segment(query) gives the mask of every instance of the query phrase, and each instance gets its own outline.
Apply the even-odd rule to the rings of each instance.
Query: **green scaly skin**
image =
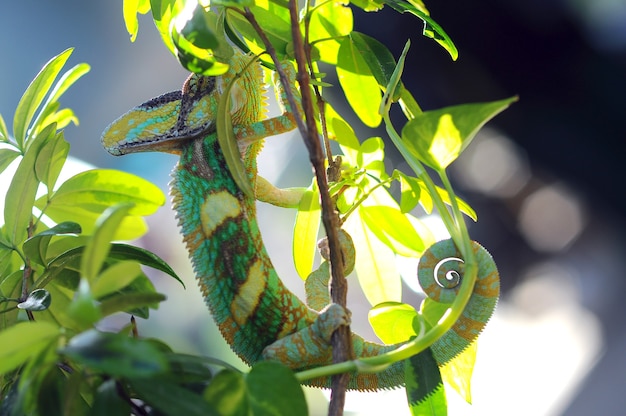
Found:
[[[192,75],[185,84],[182,93],[170,93],[138,106],[111,124],[103,134],[102,143],[108,151],[116,155],[145,151],[161,151],[179,154],[181,158],[172,175],[171,194],[182,234],[191,258],[198,282],[208,307],[228,344],[245,362],[251,365],[263,359],[279,360],[297,371],[331,363],[330,335],[336,328],[349,323],[349,317],[339,305],[331,304],[319,312],[311,309],[286,288],[279,278],[264,247],[256,219],[255,201],[240,191],[228,169],[215,132],[217,105],[224,87],[237,72],[241,71],[249,58],[237,53],[231,62],[231,68],[227,74],[214,78]],[[231,111],[234,129],[251,183],[256,184],[256,158],[263,138],[292,129],[295,123],[282,93],[279,102],[288,109],[282,115],[271,119],[263,119],[262,102],[262,79],[258,66],[243,73],[231,95]],[[374,374],[352,374],[348,388],[361,390],[372,390],[396,387],[403,384],[404,371],[402,363],[394,363],[384,371]],[[397,345],[385,346],[365,341],[354,333],[352,339],[355,355],[359,357],[373,356],[395,349]],[[329,377],[306,381],[310,386],[329,387]],[[462,351],[478,334],[463,334],[464,328],[457,328],[461,338],[469,336]],[[489,310],[489,316],[479,318],[482,327],[491,314]],[[453,356],[461,352],[454,351],[449,355]]]

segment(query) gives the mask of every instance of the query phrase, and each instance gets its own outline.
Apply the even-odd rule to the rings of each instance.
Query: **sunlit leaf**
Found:
[[[262,27],[270,42],[276,50],[279,61],[288,57],[287,52],[288,46],[291,42],[291,29],[289,20],[284,18],[281,14],[276,14],[257,6],[249,7],[261,27]],[[253,53],[258,54],[265,50],[263,43],[254,29],[248,22],[245,17],[238,13],[231,11],[227,13],[226,20],[230,27],[241,33],[246,41],[246,45],[250,48]]]
[[[412,415],[427,416],[447,416],[447,405],[444,387],[439,369],[430,349],[426,349],[420,353],[411,357],[405,361],[405,381],[407,398]]]
[[[40,182],[44,183],[47,187],[50,193],[53,189],[69,153],[70,144],[64,138],[62,130],[45,143],[42,147],[37,157],[35,164],[35,172]]]
[[[378,337],[386,344],[393,344],[407,341],[412,337],[418,335],[415,331],[413,321],[418,318],[417,311],[410,305],[402,303],[392,302],[387,302],[377,305],[368,312],[368,319],[372,328]]]
[[[73,47],[64,51],[47,62],[28,87],[19,102],[15,112],[13,125],[14,133],[14,137],[20,148],[25,144],[27,130],[36,111],[42,102],[56,77],[73,51]]]
[[[338,41],[341,37],[346,36],[352,32],[353,26],[353,18],[351,8],[344,6],[341,2],[335,1],[322,2],[319,6],[312,9],[310,16],[309,29],[309,40],[320,51],[320,60],[332,64],[336,64],[340,42]]]
[[[59,328],[55,325],[48,322],[20,322],[11,327],[0,332],[0,374],[3,374],[16,368],[43,350],[49,342],[59,335]]]
[[[5,197],[4,215],[5,233],[8,237],[12,245],[16,246],[22,242],[27,236],[27,229],[32,217],[32,209],[39,184],[35,170],[35,163],[40,149],[51,134],[54,134],[54,125],[50,125],[45,130],[38,134],[21,160],[11,181]]]
[[[376,235],[380,241],[384,243],[396,253],[406,257],[418,257],[424,249],[424,245],[420,237],[411,224],[408,218],[399,210],[392,207],[374,205],[372,206],[362,206],[359,210],[364,222],[368,225],[370,231]]]
[[[355,46],[350,36],[342,39],[339,50],[336,70],[340,84],[349,103],[352,108],[359,117],[363,123],[370,127],[377,127],[380,123],[382,119],[378,112],[382,96],[381,90],[369,67],[363,57],[361,53]]]
[[[10,143],[10,138],[6,124],[4,119],[0,113],[0,142],[6,143]]]
[[[455,389],[458,393],[466,402],[471,404],[471,380],[475,363],[478,343],[479,342],[475,341],[453,359],[440,368],[443,381]]]
[[[486,103],[465,104],[421,113],[407,123],[402,130],[402,137],[407,147],[416,158],[436,170],[443,170],[458,157],[461,152],[468,146],[480,128],[493,117],[502,111],[515,101],[516,97],[503,100]]]
[[[371,232],[358,211],[349,217],[344,226],[345,230],[351,235],[356,249],[357,257],[355,268],[362,289],[370,304],[375,305],[389,301],[399,302],[401,298],[401,282],[399,274],[395,266],[395,254]]]
[[[136,39],[138,31],[138,21],[137,14],[146,14],[150,9],[150,0],[123,0],[123,16],[126,28],[130,36],[131,42],[134,42]]]
[[[410,176],[404,174],[404,173],[397,171],[401,186],[401,190],[400,209],[402,213],[406,213],[412,210],[419,203],[420,199],[421,190],[420,186],[420,182],[417,178]]]
[[[318,238],[321,219],[321,212],[318,189],[314,178],[312,185],[307,189],[300,202],[297,213],[294,228],[292,249],[295,267],[298,274],[302,279],[306,279],[312,270],[316,251],[316,243]]]
[[[384,44],[371,37],[359,32],[352,32],[351,37],[355,47],[357,48],[381,88],[386,88],[394,71],[396,64],[394,57]],[[401,81],[392,96],[393,102],[399,99],[401,90],[404,89]]]
[[[184,7],[184,0],[150,0],[152,15],[155,25],[161,35],[161,37],[167,48],[176,56],[176,50],[172,42],[170,32],[171,23],[172,19],[176,17]]]
[[[46,265],[48,244],[53,236],[68,234],[79,234],[81,230],[80,226],[76,223],[70,222],[58,223],[53,227],[35,235],[24,242],[23,247],[24,254],[32,261],[41,265]]]
[[[9,148],[0,148],[0,175],[20,154],[19,152]]]
[[[67,207],[72,209],[81,208],[98,213],[102,212],[111,205],[122,203],[132,203],[133,207],[129,211],[129,215],[150,215],[165,203],[165,195],[157,186],[135,175],[121,171],[105,169],[93,169],[75,175],[66,181],[58,188],[50,199],[48,206],[58,208]]]

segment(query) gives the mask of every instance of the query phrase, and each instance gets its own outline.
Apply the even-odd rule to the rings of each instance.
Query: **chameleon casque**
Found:
[[[349,316],[341,306],[329,303],[327,289],[325,301],[316,301],[316,309],[327,304],[320,312],[308,306],[285,287],[277,275],[262,241],[256,218],[255,200],[245,195],[237,186],[228,168],[217,140],[216,122],[218,103],[228,84],[239,73],[239,77],[230,91],[230,109],[232,123],[246,171],[259,200],[273,200],[265,191],[261,192],[257,177],[256,159],[264,138],[293,129],[296,123],[282,88],[276,80],[278,101],[284,112],[279,116],[265,120],[263,97],[265,87],[260,65],[255,63],[247,67],[250,57],[239,52],[231,59],[229,72],[216,78],[192,74],[185,82],[181,91],[167,93],[137,106],[111,124],[102,135],[103,146],[113,155],[152,151],[180,154],[179,162],[172,172],[171,193],[173,205],[204,298],[226,341],[245,362],[251,365],[262,359],[278,360],[294,369],[303,370],[331,362],[330,336],[336,328],[349,322]],[[478,335],[491,315],[499,294],[498,274],[493,261],[485,249],[474,242],[479,271],[473,294],[461,318],[450,330],[431,347],[438,364],[443,365],[467,347]],[[462,268],[462,261],[451,239],[434,245],[421,257],[419,270],[420,282],[429,296],[451,303],[459,281],[449,277],[460,275],[451,272],[448,265],[454,263]],[[356,373],[351,376],[349,389],[372,390],[401,386],[404,382],[403,363],[396,363],[376,374]],[[353,333],[353,346],[356,357],[374,356],[395,349],[399,345],[382,345],[366,341]],[[298,94],[293,66],[285,65],[294,94]],[[329,378],[307,380],[308,386],[329,387]],[[445,275],[436,281],[432,273],[437,269]],[[453,258],[442,266],[442,258]]]

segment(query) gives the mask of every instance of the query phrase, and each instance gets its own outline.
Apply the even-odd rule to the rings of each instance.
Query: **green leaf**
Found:
[[[135,310],[145,307],[157,308],[154,306],[163,301],[166,300],[166,296],[159,293],[127,293],[113,296],[102,301],[100,305],[100,309],[103,316],[108,316],[117,312],[128,312],[133,311],[133,314],[138,315]]]
[[[6,143],[10,143],[10,138],[6,124],[4,119],[0,113],[0,142]]]
[[[94,234],[86,246],[81,261],[81,273],[89,282],[93,282],[95,278],[101,269],[104,262],[108,255],[113,237],[123,218],[127,215],[131,208],[131,205],[126,204],[114,206],[106,210],[98,220]]]
[[[103,271],[96,279],[92,286],[92,293],[95,299],[99,299],[107,295],[123,288],[128,285],[141,274],[141,269],[139,263],[132,261],[122,261],[112,265]]]
[[[22,242],[27,236],[27,229],[32,217],[32,210],[39,182],[37,179],[34,166],[40,149],[51,134],[54,134],[54,125],[50,125],[38,135],[29,147],[19,164],[17,168],[5,197],[4,215],[5,233],[8,237],[11,244],[15,247]]]
[[[360,32],[353,32],[350,36],[354,45],[358,50],[381,88],[385,89],[389,83],[396,66],[395,59],[387,47],[375,39]],[[393,101],[397,101],[400,97],[400,92],[404,87],[400,81],[392,97]]]
[[[279,13],[275,13],[255,5],[250,8],[258,23],[263,29],[270,42],[276,50],[278,58],[281,61],[288,58],[288,47],[291,43],[291,29],[289,19],[284,17]],[[238,13],[233,11],[229,11],[226,18],[229,26],[241,34],[254,54],[258,54],[265,50],[263,43],[254,29],[248,22],[245,17]]]
[[[94,212],[100,213],[112,205],[122,203],[134,203],[128,214],[133,215],[150,215],[165,203],[165,195],[157,186],[135,175],[117,170],[103,169],[94,169],[76,174],[62,184],[50,199],[49,206],[54,207],[66,206],[74,208],[79,207]]]
[[[424,245],[422,239],[413,227],[409,219],[399,210],[393,207],[377,205],[373,206],[362,206],[359,210],[363,220],[380,241],[384,243],[396,253],[406,257],[419,257],[424,249]]]
[[[309,30],[309,40],[320,53],[320,60],[332,64],[336,64],[340,43],[340,38],[349,35],[353,28],[353,16],[350,8],[337,1],[324,2],[312,9],[310,13]]]
[[[150,9],[150,0],[123,0],[123,16],[126,28],[131,38],[131,42],[135,42],[138,31],[138,22],[137,13],[146,14]]]
[[[112,379],[104,381],[97,389],[94,395],[94,399],[90,415],[95,416],[127,415],[131,414],[130,406],[129,402],[125,400],[119,395],[117,381]]]
[[[303,390],[292,371],[287,367],[281,363],[269,361],[261,361],[252,367],[251,371],[246,375],[246,382],[249,393],[251,406],[254,415],[308,415],[308,410]]]
[[[407,175],[399,171],[394,171],[394,177],[396,174],[399,179],[401,188],[400,209],[402,213],[406,213],[412,210],[419,203],[421,191],[420,182],[417,178]]]
[[[439,369],[430,349],[426,349],[420,353],[411,357],[405,361],[405,381],[407,398],[412,415],[417,416],[447,416],[447,406],[445,392],[441,376]]]
[[[28,87],[19,102],[15,112],[13,125],[14,133],[14,137],[20,148],[24,147],[26,139],[26,135],[32,119],[35,112],[42,102],[56,77],[73,51],[73,47],[64,51],[47,62]]]
[[[23,245],[23,252],[31,261],[44,266],[47,264],[47,252],[50,241],[53,236],[72,234],[81,234],[81,229],[79,224],[71,222],[64,222],[58,224],[51,228],[43,231],[25,241]]]
[[[470,143],[474,136],[483,125],[518,99],[513,97],[503,100],[486,103],[465,104],[421,113],[407,123],[402,130],[402,137],[407,147],[417,159],[436,170],[440,171],[446,169]]]
[[[66,347],[61,349],[60,353],[88,367],[93,371],[116,377],[127,377],[131,378],[142,377],[152,377],[166,372],[168,368],[165,356],[158,348],[148,341],[128,337],[127,335],[103,332],[92,329],[81,333],[71,338]]]
[[[100,215],[104,212],[107,206],[99,206],[100,210],[91,211],[78,207],[73,207],[70,205],[53,205],[46,207],[45,212],[46,216],[56,222],[74,221],[80,224],[84,235],[93,235],[95,228],[95,224]],[[141,216],[136,216],[132,215],[124,218],[114,237],[114,240],[130,240],[138,238],[145,234],[148,229],[145,219]],[[35,201],[35,206],[39,208],[46,206],[45,196]]]
[[[38,179],[47,186],[49,194],[53,189],[69,153],[70,144],[64,138],[62,130],[45,143],[42,147],[37,157],[35,164],[35,171]]]
[[[0,148],[0,175],[20,154],[19,152],[9,148]]]
[[[155,25],[157,28],[166,47],[176,56],[176,50],[172,42],[170,30],[172,20],[180,13],[184,6],[184,0],[150,0],[152,14]]]
[[[414,3],[407,0],[385,0],[386,5],[387,4],[395,10],[401,13],[409,12],[424,21],[423,35],[434,40],[444,48],[450,55],[453,60],[458,59],[458,51],[451,39],[443,29],[433,19]]]
[[[47,290],[43,289],[36,289],[29,294],[26,300],[18,304],[17,307],[24,310],[35,311],[42,311],[46,309],[50,306],[51,302],[51,295]]]
[[[191,416],[215,416],[219,415],[215,408],[208,403],[199,395],[176,384],[159,380],[157,381],[145,378],[135,378],[129,381],[129,386],[137,393],[137,397],[144,401],[167,416],[176,416],[180,415]]]
[[[393,251],[373,234],[361,216],[359,209],[348,217],[344,227],[353,240],[357,255],[357,259],[355,267],[361,288],[371,305],[375,305],[389,301],[399,302],[401,298],[401,280],[395,265],[396,260]]]
[[[471,344],[453,359],[440,368],[443,381],[455,389],[461,397],[463,397],[466,402],[471,404],[471,380],[475,363],[478,342],[476,341]]]
[[[103,317],[103,315],[100,308],[91,292],[90,286],[88,280],[81,277],[78,288],[73,300],[72,299],[66,311],[69,318],[74,322],[74,326],[80,329],[85,329],[91,327]]]
[[[378,112],[382,97],[381,90],[376,80],[361,53],[355,46],[351,36],[342,39],[339,50],[336,70],[339,82],[350,105],[362,122],[368,126],[373,128],[378,126],[382,119]]]
[[[369,322],[377,336],[386,344],[392,344],[404,342],[417,335],[414,326],[414,322],[418,317],[417,311],[410,305],[397,302],[386,302],[377,305],[369,311],[368,316]]]
[[[51,341],[59,335],[59,328],[55,325],[48,322],[32,322],[20,322],[11,327],[0,332],[0,374],[4,374],[18,367],[28,360],[41,352],[47,345]]]
[[[233,53],[231,48],[226,42],[223,35],[218,30],[218,16],[211,11],[206,11],[203,6],[194,1],[189,1],[184,9],[175,17],[171,26],[171,38],[176,50],[177,58],[183,67],[192,72],[214,76],[220,75],[228,71],[228,65],[222,62],[228,62]],[[229,52],[224,55],[225,50]]]
[[[303,280],[307,278],[313,268],[314,259],[316,251],[316,245],[319,233],[319,228],[321,220],[321,209],[319,199],[319,192],[315,178],[313,182],[305,192],[300,202],[296,216],[294,227],[292,249],[295,267],[298,274]]]
[[[113,243],[109,255],[110,258],[121,260],[134,260],[142,264],[163,272],[176,279],[184,287],[185,287],[184,283],[167,263],[155,254],[145,249],[130,245],[118,243]]]
[[[221,416],[246,416],[252,414],[250,400],[243,374],[232,370],[221,370],[213,379],[205,390],[203,394],[204,399],[214,407]]]

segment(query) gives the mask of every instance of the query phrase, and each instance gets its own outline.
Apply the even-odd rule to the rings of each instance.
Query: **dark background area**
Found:
[[[592,313],[601,325],[602,349],[594,358],[595,362],[557,414],[569,415],[624,414],[626,371],[626,336],[622,317],[626,315],[624,271],[624,212],[626,208],[622,169],[626,131],[626,2],[618,0],[552,0],[546,1],[484,0],[478,1],[440,0],[426,2],[432,16],[449,34],[459,49],[459,59],[455,63],[436,43],[421,36],[422,22],[410,15],[399,15],[390,9],[368,14],[355,10],[355,28],[384,42],[397,57],[408,38],[412,43],[403,80],[425,110],[469,102],[488,101],[518,95],[519,101],[488,124],[512,141],[525,156],[533,177],[517,194],[497,198],[460,185],[461,194],[480,213],[480,222],[471,228],[472,237],[490,249],[499,266],[505,290],[503,308],[515,303],[514,289],[528,281],[528,270],[534,265],[550,262],[567,265],[580,307]],[[142,17],[137,43],[130,44],[121,15],[121,2],[69,0],[46,2],[28,0],[4,5],[0,15],[0,111],[10,127],[15,106],[28,83],[47,60],[71,45],[77,48],[69,63],[89,62],[93,70],[64,96],[63,104],[74,109],[82,124],[66,131],[72,155],[99,166],[119,168],[139,174],[166,188],[168,172],[176,159],[161,155],[140,155],[130,158],[113,159],[99,145],[99,135],[107,124],[129,108],[149,98],[179,87],[186,74],[162,45],[150,20]],[[526,199],[542,187],[555,184],[565,187],[577,199],[586,217],[583,229],[571,243],[558,250],[541,250],[530,244],[520,231],[519,218]],[[552,300],[541,293],[528,301],[532,310]],[[519,401],[532,401],[536,398],[519,391]],[[147,239],[146,244],[156,247],[164,242]],[[536,369],[536,378],[542,378],[541,368]],[[184,253],[178,252],[182,259],[174,260],[184,264]],[[462,170],[452,176],[462,180]]]

